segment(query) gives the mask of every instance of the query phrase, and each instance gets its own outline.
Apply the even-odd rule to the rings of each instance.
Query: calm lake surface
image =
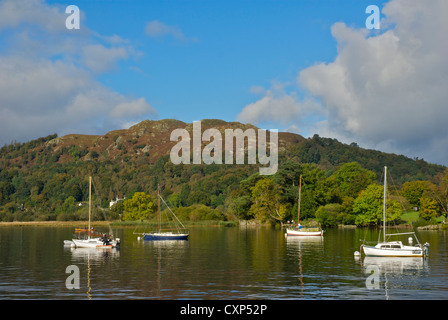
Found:
[[[133,228],[113,228],[114,234],[123,240],[120,250],[76,249],[64,246],[63,241],[72,238],[73,227],[24,226],[26,227],[0,227],[0,299],[268,299],[438,299],[448,299],[448,233],[444,231],[422,231],[418,233],[420,241],[430,243],[430,255],[428,259],[414,258],[354,258],[354,252],[359,251],[360,239],[377,240],[378,232],[361,229],[331,229],[326,231],[323,238],[285,238],[283,229],[270,227],[192,227],[188,241],[138,241]],[[66,273],[67,266],[76,266],[79,270],[80,289],[67,289],[66,280],[72,273]]]

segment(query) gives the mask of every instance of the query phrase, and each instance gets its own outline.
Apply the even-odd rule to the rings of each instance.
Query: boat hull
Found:
[[[84,240],[76,239],[72,239],[72,241],[77,248],[114,248],[118,245],[116,241],[111,241],[109,245],[104,245],[102,240],[100,239],[92,239]]]
[[[375,246],[363,246],[363,250],[366,256],[387,257],[423,257],[423,250],[419,247],[404,246],[398,249],[390,248],[384,249],[386,248],[382,248]]]
[[[288,236],[322,236],[323,234],[323,230],[315,231],[309,231],[298,229],[300,230],[291,229],[287,229],[286,234]]]
[[[157,240],[187,240],[189,235],[190,234],[185,234],[165,233],[144,233],[143,236],[144,240],[152,241]]]

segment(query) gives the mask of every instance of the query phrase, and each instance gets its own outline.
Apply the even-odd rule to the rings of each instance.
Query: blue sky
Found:
[[[317,62],[330,61],[336,57],[336,44],[329,29],[334,22],[343,21],[350,25],[362,27],[366,18],[364,1],[256,1],[75,1],[86,16],[81,23],[103,35],[116,35],[128,40],[142,55],[135,58],[120,62],[119,67],[98,78],[105,85],[121,93],[138,97],[144,96],[151,105],[157,109],[159,118],[175,118],[188,122],[205,118],[218,118],[233,122],[243,107],[257,99],[250,91],[251,86],[269,87],[272,81],[295,82],[299,71]],[[152,37],[144,33],[147,23],[156,20],[171,28],[177,28],[184,38],[177,38],[169,34]]]
[[[448,46],[444,37],[448,30],[443,13],[448,10],[448,1],[435,0],[429,5],[418,0],[367,1],[363,0],[249,0],[232,1],[178,0],[160,1],[88,0],[82,1],[0,0],[0,145],[15,141],[25,141],[57,132],[60,136],[70,133],[102,134],[115,129],[125,128],[145,119],[173,118],[186,122],[209,118],[250,123],[266,129],[295,132],[307,137],[317,134],[337,139],[346,143],[357,142],[360,146],[424,159],[436,163],[448,165],[448,130],[445,124],[448,114],[446,106],[448,81]],[[365,27],[366,7],[373,4],[381,9],[381,30],[369,30]],[[67,5],[77,5],[81,12],[80,30],[67,30],[65,26]]]

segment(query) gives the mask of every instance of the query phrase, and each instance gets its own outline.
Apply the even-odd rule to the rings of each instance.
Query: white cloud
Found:
[[[299,83],[312,94],[320,99],[328,112],[328,121],[321,124],[321,130],[332,136],[346,137],[346,140],[356,140],[370,147],[381,147],[391,152],[402,153],[441,163],[448,164],[448,147],[441,148],[441,143],[447,140],[448,131],[445,123],[448,118],[448,109],[445,104],[448,99],[448,59],[446,36],[448,29],[444,14],[448,8],[448,1],[434,1],[430,4],[419,1],[392,0],[382,9],[386,19],[382,25],[395,26],[378,35],[368,36],[367,30],[355,30],[337,22],[332,28],[332,33],[338,44],[338,55],[334,62],[312,66],[302,71],[299,76]]]
[[[117,105],[110,113],[111,116],[115,118],[120,118],[128,116],[139,116],[142,114],[153,114],[157,112],[147,103],[145,98],[139,98],[141,99],[130,101],[124,102]]]
[[[446,121],[448,117],[448,50],[446,14],[448,10],[448,2],[444,0],[434,0],[429,3],[418,0],[392,0],[383,6],[380,32],[348,27],[343,23],[335,23],[330,30],[338,45],[338,53],[333,62],[316,64],[301,71],[298,77],[298,86],[293,93],[277,95],[268,90],[263,98],[245,107],[238,116],[240,120],[256,123],[268,119],[274,120],[281,124],[287,123],[295,130],[303,126],[304,114],[316,114],[318,121],[313,123],[308,131],[335,138],[347,143],[357,142],[362,146],[422,158],[429,161],[448,165],[448,131]],[[298,93],[303,89],[318,101],[297,99]],[[258,87],[251,91],[261,91]],[[313,102],[307,106],[307,101]]]
[[[82,54],[84,65],[91,70],[96,73],[102,73],[110,70],[114,68],[116,64],[116,61],[123,59],[123,60],[127,59],[129,55],[128,50],[124,47],[116,47],[108,48],[100,44],[94,44],[85,46],[82,50]]]
[[[184,41],[197,41],[197,38],[192,37],[192,38],[187,37],[179,27],[173,26],[168,25],[157,20],[154,20],[147,23],[145,27],[145,33],[149,36],[153,38],[161,38],[165,37],[170,36],[177,40]]]
[[[43,27],[48,31],[60,30],[65,27],[65,22],[66,16],[60,14],[59,8],[47,6],[40,0],[23,0],[17,1],[5,0],[0,3],[0,30],[7,28],[14,28],[23,23],[29,23]]]
[[[128,41],[117,36],[103,36],[92,31],[84,24],[75,32],[68,32],[65,26],[65,8],[50,6],[39,0],[3,1],[0,5],[0,34],[8,39],[0,55],[0,144],[8,143],[14,140],[24,141],[56,132],[61,135],[71,133],[99,134],[120,127],[125,123],[137,121],[158,114],[142,97],[136,99],[125,96],[106,87],[95,79],[96,74],[113,70],[118,61],[129,58],[137,54]]]
[[[260,99],[253,103],[246,105],[237,117],[238,121],[246,123],[258,124],[267,122],[271,123],[273,122],[285,126],[290,126],[295,132],[299,132],[298,128],[300,127],[302,133],[308,126],[306,119],[311,115],[321,114],[321,106],[315,100],[308,98],[300,101],[295,92],[286,92],[285,88],[289,87],[289,83],[282,83],[274,81],[269,89],[265,90],[262,86],[253,86],[249,89],[251,93],[262,95]]]

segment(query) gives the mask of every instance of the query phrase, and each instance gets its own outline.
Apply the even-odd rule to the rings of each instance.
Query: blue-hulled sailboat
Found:
[[[188,240],[189,232],[167,204],[161,195],[160,191],[160,187],[158,185],[158,231],[150,233],[143,233],[143,239],[152,241],[165,240]],[[162,230],[161,212],[160,207],[161,209],[160,201],[162,201],[167,207],[169,211],[173,218],[170,224],[175,226]]]

